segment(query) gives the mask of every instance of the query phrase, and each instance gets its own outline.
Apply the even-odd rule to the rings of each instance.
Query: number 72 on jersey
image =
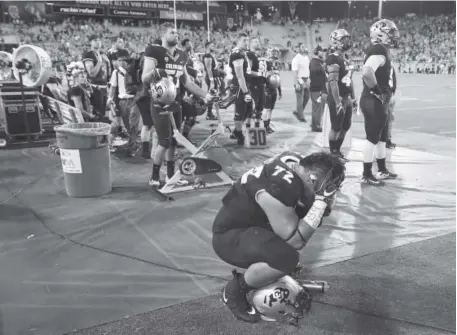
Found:
[[[294,177],[293,173],[287,170],[283,167],[276,165],[274,169],[274,171],[271,176],[273,177],[277,176],[285,181],[290,184],[291,184]],[[261,176],[264,169],[265,165],[261,165],[263,166],[256,167],[250,170],[243,174],[241,178],[241,184],[246,184],[248,180],[249,176],[251,176],[257,179]]]

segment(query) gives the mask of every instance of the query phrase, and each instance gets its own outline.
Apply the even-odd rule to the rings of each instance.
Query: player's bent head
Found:
[[[320,186],[326,179],[333,180],[339,179],[341,184],[345,177],[345,166],[341,159],[329,153],[325,152],[318,152],[307,156],[301,159],[299,165],[303,168],[305,173],[309,176],[315,186]]]

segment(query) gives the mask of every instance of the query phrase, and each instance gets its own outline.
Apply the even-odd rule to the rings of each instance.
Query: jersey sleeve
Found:
[[[205,59],[208,58],[212,58],[212,57],[209,53],[204,53],[206,54],[203,54],[202,59],[203,63]]]
[[[242,54],[238,51],[233,51],[235,52],[232,52],[229,59],[231,65],[232,64],[233,66],[233,62],[240,59],[242,60],[246,60],[245,59]]]
[[[68,92],[68,95],[70,98],[75,97],[81,97],[85,94],[84,93],[80,86],[74,86],[76,87],[71,87]]]
[[[160,57],[162,53],[161,46],[155,45],[148,45],[146,49],[145,50],[144,56],[145,58],[154,59],[157,61]]]
[[[387,51],[386,47],[381,44],[373,44],[369,53],[371,55],[380,55],[386,57],[387,57]]]
[[[96,61],[95,57],[92,51],[85,51],[82,55],[82,62],[84,63],[89,60],[93,61],[95,66]]]

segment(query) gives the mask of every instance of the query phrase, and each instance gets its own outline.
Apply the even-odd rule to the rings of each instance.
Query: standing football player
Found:
[[[185,138],[189,139],[189,135],[191,130],[196,123],[197,113],[196,107],[191,103],[192,99],[182,99],[187,95],[191,95],[191,93],[186,91],[183,84],[180,83],[181,87],[180,91],[182,100],[182,112],[183,120],[184,124],[182,133]],[[193,56],[193,46],[192,42],[188,39],[184,39],[181,43],[183,51],[186,53],[188,61],[186,66],[187,72],[189,75],[189,79],[201,87],[197,80],[197,72],[194,65]]]
[[[261,48],[260,41],[257,37],[251,40],[250,52],[249,50],[246,54],[249,62],[250,68],[248,83],[249,88],[253,99],[255,111],[255,127],[259,127],[264,105],[265,92],[266,76],[267,66],[265,58],[261,57],[259,53]],[[253,115],[249,115],[246,123],[246,127],[250,127],[250,119]]]
[[[390,83],[392,71],[391,57],[389,48],[394,48],[398,46],[399,38],[399,30],[391,20],[383,19],[374,23],[370,29],[371,46],[367,50],[362,71],[363,85],[363,89],[360,101],[360,109],[364,116],[366,139],[365,146],[363,152],[363,172],[362,181],[371,185],[380,185],[382,179],[393,179],[397,177],[397,174],[391,173],[386,166],[386,142],[388,139],[388,129],[387,120],[392,92]],[[372,172],[373,157],[375,153],[379,169],[376,178]]]
[[[299,251],[305,246],[322,222],[322,218],[329,215],[337,192],[345,177],[345,167],[340,159],[328,153],[320,152],[305,157],[293,152],[285,152],[268,160],[262,165],[246,172],[231,188],[222,200],[223,205],[213,222],[213,247],[217,255],[224,261],[232,265],[246,270],[243,274],[233,271],[234,278],[225,285],[222,291],[222,300],[237,318],[247,322],[257,322],[261,316],[249,303],[246,296],[251,290],[258,289],[294,272],[299,262]]]
[[[333,50],[326,58],[326,69],[328,76],[328,94],[327,101],[331,124],[331,129],[329,135],[329,142],[330,152],[337,157],[344,159],[344,157],[340,150],[346,134],[352,125],[353,103],[351,97],[353,93],[352,79],[346,65],[344,53],[352,47],[352,40],[350,35],[345,29],[337,29],[330,34],[330,44]]]
[[[173,82],[175,87],[168,85],[163,85],[156,91],[160,91],[160,95],[169,94],[170,89],[179,91],[180,82],[191,93],[211,101],[214,97],[207,93],[197,85],[189,79],[186,67],[187,61],[187,56],[185,52],[177,48],[178,40],[178,32],[173,28],[168,28],[164,34],[162,40],[162,46],[156,45],[150,45],[146,48],[144,56],[144,64],[142,76],[142,82],[147,85],[159,85],[163,82],[162,78],[170,78]],[[155,151],[153,160],[152,173],[149,183],[150,186],[156,187],[160,186],[160,168],[165,157],[167,161],[167,175],[166,180],[172,178],[175,172],[174,151],[176,145],[176,141],[173,137],[172,128],[168,112],[172,113],[177,128],[180,129],[182,118],[181,106],[180,101],[181,95],[177,92],[172,92],[176,99],[167,106],[165,106],[152,97],[152,103],[151,112],[158,139],[158,145]]]
[[[232,134],[231,138],[237,140],[238,145],[244,145],[244,136],[242,132],[243,123],[249,115],[250,116],[252,108],[252,98],[248,88],[246,79],[249,72],[250,72],[249,63],[246,55],[246,51],[248,43],[248,36],[245,32],[238,35],[237,45],[232,51],[229,58],[229,65],[233,78],[230,84],[238,87],[235,100],[235,115],[234,119],[235,123],[235,129]]]
[[[216,60],[213,55],[213,43],[209,41],[205,45],[205,52],[202,57],[202,61],[204,65],[205,71],[205,81],[207,86],[209,90],[219,90],[220,86],[217,79],[216,72],[216,68],[217,64]],[[206,119],[209,120],[217,120],[216,116],[212,113],[212,105],[210,104],[208,108]]]
[[[264,122],[264,126],[267,134],[273,133],[274,132],[270,125],[273,108],[274,109],[278,96],[280,100],[282,97],[282,93],[279,72],[279,50],[276,48],[269,48],[266,55],[267,79],[265,93],[265,104],[264,106],[267,110],[263,118]]]

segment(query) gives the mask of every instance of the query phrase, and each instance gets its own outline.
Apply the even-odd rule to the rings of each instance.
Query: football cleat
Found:
[[[159,187],[160,185],[160,181],[158,180],[154,180],[151,178],[148,183],[150,185],[148,186],[155,187]]]
[[[390,171],[386,170],[384,171],[379,171],[376,176],[377,179],[379,180],[392,179],[396,179],[398,176],[398,174],[391,173]]]
[[[370,173],[369,175],[363,175],[361,181],[362,179],[362,182],[370,185],[377,186],[381,185],[381,182]]]
[[[221,295],[221,299],[223,303],[227,306],[237,319],[247,322],[254,323],[260,320],[260,315],[254,307],[250,305],[247,299],[247,291],[241,287],[237,277],[241,275],[235,271],[232,272],[234,276],[232,280],[228,282],[222,290]]]

